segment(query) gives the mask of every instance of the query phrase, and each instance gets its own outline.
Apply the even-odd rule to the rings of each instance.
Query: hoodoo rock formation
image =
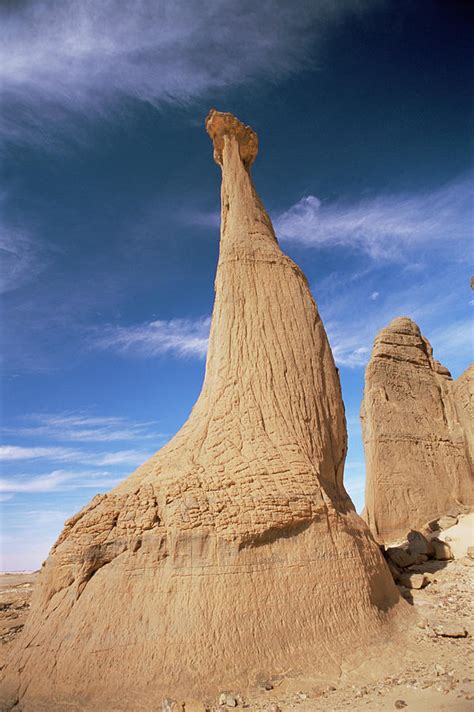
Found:
[[[376,539],[385,543],[404,538],[411,529],[419,529],[429,522],[452,511],[459,512],[474,504],[474,483],[471,457],[473,449],[472,401],[469,395],[469,382],[472,390],[472,369],[468,369],[455,383],[446,368],[433,358],[431,345],[410,318],[399,317],[377,335],[371,358],[366,370],[364,398],[361,409],[361,417],[366,460],[366,481],[365,516]]]
[[[258,677],[309,671],[333,672],[356,651],[365,657],[369,644],[397,628],[396,609],[403,605],[376,542],[355,510],[342,484],[347,433],[338,375],[319,314],[300,268],[280,250],[269,218],[253,186],[249,168],[257,153],[257,134],[230,114],[211,111],[205,125],[214,145],[214,157],[222,169],[222,224],[215,301],[203,389],[186,424],[166,446],[107,495],[99,495],[67,522],[41,571],[28,622],[8,667],[4,689],[17,710],[155,710],[165,697],[202,699],[223,689],[244,689]]]

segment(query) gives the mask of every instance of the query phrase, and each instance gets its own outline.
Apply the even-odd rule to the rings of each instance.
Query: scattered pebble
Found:
[[[400,585],[410,589],[422,589],[428,585],[429,581],[426,574],[412,573],[404,573],[400,575],[399,580]]]
[[[434,633],[439,637],[458,638],[463,638],[467,637],[468,633],[464,626],[458,623],[450,623],[449,622],[445,623],[437,624],[433,626]]]
[[[436,560],[445,561],[452,560],[454,557],[451,548],[448,543],[437,538],[433,538],[431,542],[434,548],[434,557]]]
[[[233,708],[238,706],[238,700],[234,697],[231,695],[226,694],[228,693],[221,693],[219,697],[219,705],[222,707],[229,707]]]

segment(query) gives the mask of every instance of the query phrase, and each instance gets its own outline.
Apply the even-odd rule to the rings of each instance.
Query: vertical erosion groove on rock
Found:
[[[457,513],[474,505],[473,454],[473,366],[469,368],[457,381],[453,381],[448,370],[433,357],[431,345],[410,318],[399,317],[379,333],[375,340],[372,356],[366,370],[364,398],[361,410],[362,427],[366,459],[366,518],[376,538],[382,542],[392,542],[406,536],[409,530],[422,527],[433,520],[452,511]]]
[[[222,223],[214,309],[203,389],[186,424],[166,446],[107,495],[98,495],[67,523],[43,568],[34,597],[30,618],[9,665],[5,688],[22,710],[61,709],[150,709],[166,696],[199,698],[222,689],[246,688],[261,674],[337,671],[349,654],[362,653],[384,630],[393,632],[399,597],[385,563],[365,523],[358,517],[342,483],[347,433],[338,375],[319,314],[302,271],[280,249],[269,218],[253,186],[249,168],[257,153],[257,135],[230,114],[211,111],[205,125],[214,145],[214,157],[222,169]]]

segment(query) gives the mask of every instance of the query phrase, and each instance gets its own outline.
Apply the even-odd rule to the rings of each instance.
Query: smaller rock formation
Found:
[[[454,559],[454,554],[449,544],[441,540],[432,533],[426,536],[420,532],[412,530],[408,533],[407,541],[399,546],[387,547],[381,547],[394,581],[399,587],[402,595],[410,600],[408,589],[420,589],[424,588],[434,581],[433,573],[446,565],[446,563]]]
[[[453,384],[455,406],[458,418],[464,433],[465,448],[471,465],[471,471],[474,471],[474,364],[471,364]]]
[[[392,542],[406,537],[409,530],[422,528],[430,521],[448,514],[453,515],[474,504],[473,455],[474,439],[472,415],[472,366],[454,383],[447,368],[433,358],[432,347],[411,318],[399,317],[376,336],[371,358],[366,370],[364,397],[361,410],[362,427],[366,460],[366,483],[365,516],[374,535],[379,542]]]

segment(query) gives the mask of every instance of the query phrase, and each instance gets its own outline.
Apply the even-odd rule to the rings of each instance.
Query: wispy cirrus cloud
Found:
[[[153,452],[140,451],[131,449],[132,450],[123,450],[114,452],[98,453],[88,456],[82,456],[82,462],[85,464],[90,464],[100,466],[124,465],[136,467],[150,457]]]
[[[8,194],[0,191],[0,294],[12,291],[22,286],[35,277],[47,266],[49,259],[48,250],[44,242],[35,239],[26,227],[7,218],[6,212]]]
[[[58,461],[70,459],[74,455],[75,451],[60,447],[26,447],[18,446],[4,445],[0,447],[0,460],[7,461],[29,459],[36,459],[40,458],[53,459]]]
[[[96,452],[92,453],[77,449],[70,449],[59,447],[27,447],[7,445],[0,447],[0,462],[24,460],[33,460],[42,459],[54,462],[63,462],[74,463],[77,465],[82,465],[86,464],[99,466],[122,465],[137,466],[153,453],[131,449],[112,452]]]
[[[19,494],[38,493],[85,488],[96,489],[99,487],[112,487],[121,480],[113,477],[108,478],[109,473],[101,471],[98,472],[82,471],[55,470],[48,473],[35,476],[20,476],[0,478],[0,492]]]
[[[109,489],[120,481],[127,471],[133,470],[152,455],[167,439],[167,435],[158,433],[154,421],[133,421],[124,417],[101,416],[83,412],[53,414],[32,414],[21,419],[19,427],[2,427],[3,433],[9,433],[18,442],[27,444],[7,444],[0,446],[0,464],[5,477],[0,480],[0,501],[7,501],[15,495],[49,492],[104,488]],[[141,444],[137,447],[103,450],[103,444],[131,440]],[[38,475],[38,462],[51,470]],[[75,444],[67,447],[58,443],[64,441]],[[55,463],[61,463],[64,467],[59,469]],[[22,428],[23,421],[30,423]],[[150,447],[142,444],[150,442]]]
[[[399,316],[408,316],[418,322],[426,316],[426,311],[421,307],[410,308],[407,304],[404,308],[399,308],[387,306],[375,315],[354,320],[350,325],[344,320],[329,320],[325,324],[334,357],[337,365],[352,368],[360,368],[365,366],[369,360],[372,348],[372,343],[378,331],[388,325],[391,320]],[[458,364],[467,360],[474,361],[474,328],[472,319],[459,319],[442,327],[426,330],[424,334],[431,343],[434,349],[434,356],[449,368],[456,368]],[[443,315],[443,322],[447,318]]]
[[[360,12],[379,4],[380,0],[303,1],[296,4],[287,0],[278,3],[278,8],[269,0],[255,3],[250,0],[209,0],[205,3],[194,0],[142,0],[132,6],[124,0],[41,1],[26,0],[18,3],[6,3],[0,10],[0,78],[3,87],[4,105],[1,133],[12,141],[34,140],[49,143],[54,135],[71,129],[71,118],[104,118],[124,110],[127,100],[142,100],[158,106],[168,103],[182,104],[217,90],[259,80],[278,80],[309,64],[315,48],[323,42],[332,24],[351,13]]]
[[[14,495],[12,493],[10,494],[0,494],[0,503],[5,502],[6,502],[12,499]]]
[[[71,515],[67,511],[55,509],[34,509],[25,511],[26,518],[19,520],[15,530],[21,532],[20,530],[31,531],[31,519],[34,519],[36,527],[41,527],[45,526],[48,527],[53,523],[61,524]]]
[[[62,486],[73,477],[73,473],[62,470],[55,470],[47,474],[29,478],[14,477],[10,478],[0,478],[0,492],[19,493],[42,492],[49,492]]]
[[[349,202],[339,201],[325,203],[312,195],[306,196],[274,219],[276,232],[282,241],[298,243],[307,247],[336,246],[350,247],[363,251],[376,261],[403,261],[413,248],[432,243],[450,243],[469,239],[472,232],[474,182],[471,175],[434,190],[405,193],[384,194]]]
[[[471,315],[471,318],[456,319],[451,323],[439,326],[433,330],[429,338],[432,343],[436,345],[436,351],[435,356],[444,362],[449,363],[459,357],[460,354],[465,354],[470,361],[474,361],[474,320]]]
[[[364,345],[360,345],[361,341],[360,337],[354,336],[345,336],[339,332],[338,328],[334,328],[329,325],[328,329],[328,334],[332,348],[333,355],[337,365],[352,368],[363,367],[369,360],[371,350],[369,346]]]
[[[317,292],[319,305],[336,363],[340,366],[351,368],[364,367],[369,360],[374,339],[379,330],[385,327],[396,317],[407,316],[419,324],[426,337],[432,342],[435,358],[444,359],[445,366],[455,369],[473,355],[473,326],[470,318],[453,316],[459,301],[459,294],[448,287],[454,280],[453,271],[447,271],[444,279],[432,284],[427,274],[402,285],[400,272],[397,290],[379,294],[376,300],[369,299],[370,306],[356,313],[348,308],[348,304],[361,302],[364,289],[370,293],[370,287],[365,286],[366,276],[361,278],[359,283],[345,283],[335,277],[333,288],[328,285]]]
[[[110,350],[125,354],[136,355],[144,357],[151,357],[168,354],[183,358],[190,357],[204,358],[207,352],[208,338],[211,318],[207,316],[195,319],[183,319],[157,320],[136,325],[124,326],[108,326],[100,328],[100,333],[93,337],[92,346],[100,350]]]
[[[156,430],[157,423],[150,421],[133,421],[124,417],[116,416],[97,416],[86,413],[75,413],[67,412],[58,414],[46,413],[37,413],[26,416],[23,420],[28,425],[22,424],[17,427],[2,427],[3,433],[24,437],[43,437],[53,440],[64,442],[76,442],[89,443],[155,439],[160,440],[166,439],[167,435]],[[63,454],[67,456],[68,450],[63,450]]]

